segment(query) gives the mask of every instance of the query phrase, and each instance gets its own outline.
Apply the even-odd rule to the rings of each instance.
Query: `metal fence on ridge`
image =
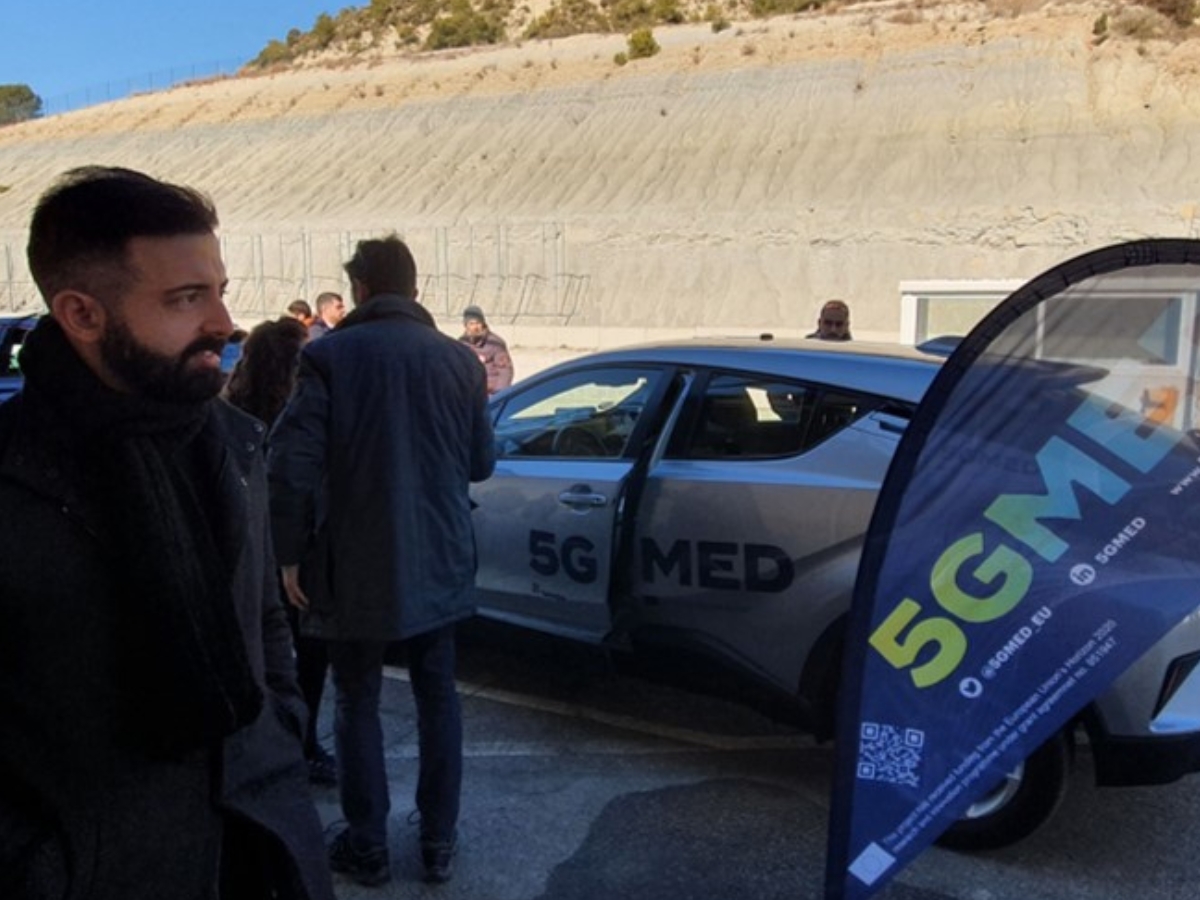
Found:
[[[465,306],[474,304],[486,309],[489,319],[504,324],[567,325],[580,316],[587,304],[590,275],[568,269],[566,228],[559,222],[542,222],[530,224],[491,223],[486,225],[436,226],[401,234],[417,260],[421,302],[438,318],[456,318]],[[227,302],[235,318],[245,322],[277,317],[293,299],[313,300],[321,291],[347,292],[347,282],[342,266],[353,254],[358,240],[380,236],[378,231],[313,231],[247,232],[234,229],[220,232],[223,256],[230,279]],[[27,268],[23,234],[0,232],[0,315],[39,312],[43,305]]]

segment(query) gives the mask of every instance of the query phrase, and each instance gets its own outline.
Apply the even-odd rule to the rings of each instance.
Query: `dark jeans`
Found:
[[[384,654],[389,645],[382,642],[328,641],[327,646],[336,698],[334,730],[341,804],[354,845],[360,849],[386,846],[390,805],[380,712]],[[450,840],[454,835],[459,812],[462,772],[462,735],[461,708],[454,678],[456,665],[455,633],[453,624],[403,641],[417,714],[420,760],[415,802],[421,817],[421,840]]]

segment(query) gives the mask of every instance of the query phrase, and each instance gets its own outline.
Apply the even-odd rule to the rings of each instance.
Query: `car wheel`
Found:
[[[936,842],[940,846],[954,850],[975,851],[1001,848],[1017,842],[1029,836],[1049,819],[1057,809],[1065,794],[1070,768],[1069,732],[1059,732],[1049,739],[984,795],[975,801],[963,816],[941,835]]]

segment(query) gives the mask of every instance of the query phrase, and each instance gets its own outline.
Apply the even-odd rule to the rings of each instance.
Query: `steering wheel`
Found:
[[[602,442],[596,435],[582,427],[569,425],[560,429],[554,436],[551,447],[552,454],[557,456],[578,457],[602,457],[608,455],[607,450]]]

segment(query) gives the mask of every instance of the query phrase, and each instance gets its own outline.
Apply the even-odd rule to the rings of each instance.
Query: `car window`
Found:
[[[755,379],[747,376],[717,375],[708,381],[688,438],[672,442],[667,456],[694,459],[750,458],[759,459],[792,456],[810,449],[879,405],[875,400],[799,383]]]
[[[806,438],[806,448],[815,446],[870,412],[880,407],[881,403],[878,399],[831,390],[827,390],[822,393]]]
[[[627,368],[606,368],[572,372],[542,382],[508,397],[499,413],[495,426],[498,458],[528,457],[617,458],[624,453],[633,430],[654,385],[661,374],[655,370]]]

